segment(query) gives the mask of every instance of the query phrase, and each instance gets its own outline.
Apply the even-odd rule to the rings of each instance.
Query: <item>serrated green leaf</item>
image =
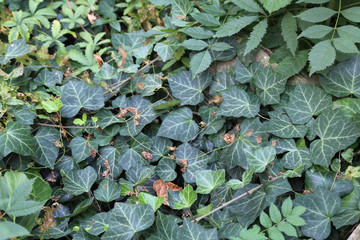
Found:
[[[182,46],[190,50],[199,51],[200,51],[209,46],[209,44],[202,40],[190,39],[188,40],[186,40],[180,44],[178,45],[181,46]]]
[[[268,228],[272,226],[272,222],[269,216],[263,211],[262,211],[260,215],[260,222],[263,227]]]
[[[267,146],[267,147],[257,149],[253,149],[249,148],[244,149],[245,154],[248,161],[255,173],[259,173],[263,172],[268,164],[275,160],[276,153],[275,148],[271,146]]]
[[[180,31],[194,38],[201,39],[208,39],[213,37],[214,35],[215,34],[211,31],[207,29],[200,27],[190,27]]]
[[[155,219],[154,215],[153,210],[150,205],[139,205],[117,202],[114,208],[110,211],[109,227],[102,236],[101,239],[105,240],[120,239],[118,240],[126,239],[130,239],[138,232],[146,229],[150,227],[153,223]]]
[[[291,52],[293,55],[294,57],[298,44],[296,30],[297,32],[297,24],[294,15],[289,12],[287,13],[286,13],[282,19],[281,24],[281,33],[286,43],[287,47]]]
[[[100,183],[98,187],[94,192],[94,195],[97,200],[104,202],[110,202],[117,199],[118,198],[120,198],[121,192],[120,186],[114,181],[108,178],[104,178]]]
[[[268,230],[268,234],[270,239],[273,240],[285,240],[284,236],[282,234],[279,229],[275,226],[274,226],[269,229]]]
[[[276,223],[281,223],[279,222],[283,219],[282,218],[281,214],[278,208],[272,203],[271,204],[269,210],[270,217],[273,222]]]
[[[314,45],[309,54],[308,58],[310,62],[310,75],[311,75],[317,71],[319,71],[323,70],[327,67],[334,63],[336,54],[336,52],[330,41],[331,40],[324,40]]]
[[[266,17],[265,19],[260,22],[256,25],[254,26],[253,30],[250,34],[250,36],[247,42],[246,43],[246,47],[244,53],[244,55],[247,55],[249,53],[259,45],[266,32],[268,26],[268,22]]]
[[[220,25],[221,24],[218,19],[211,14],[206,13],[202,12],[203,13],[192,13],[191,16],[198,22],[205,26],[211,27],[215,27]]]
[[[211,49],[215,51],[225,51],[233,48],[234,47],[229,44],[225,42],[215,42],[211,45]]]
[[[285,217],[287,217],[291,215],[291,212],[293,208],[293,204],[291,199],[289,196],[282,204],[281,209],[282,215]]]
[[[230,36],[237,33],[242,29],[244,28],[259,18],[256,16],[242,16],[244,17],[239,17],[226,22],[226,23],[219,28],[214,37],[217,38],[223,37]]]
[[[263,6],[267,11],[271,13],[280,9],[288,5],[293,0],[260,0],[260,1],[263,5]]]
[[[189,184],[185,186],[185,187],[181,192],[180,190],[179,197],[181,202],[179,203],[180,202],[175,203],[174,207],[175,209],[179,209],[190,208],[197,198],[197,194],[193,189],[190,184]]]
[[[329,8],[323,7],[313,7],[313,8],[306,10],[302,12],[299,15],[295,16],[301,19],[301,20],[315,23],[324,21],[336,14],[337,12]]]
[[[204,100],[204,96],[202,92],[211,84],[212,80],[210,73],[207,71],[203,73],[196,75],[193,79],[193,76],[190,71],[184,71],[180,73],[173,76],[168,79],[173,96],[181,100],[181,105],[196,105]]]
[[[64,86],[61,101],[62,102],[61,115],[64,117],[74,117],[79,111],[83,107],[89,110],[97,110],[101,109],[104,105],[104,98],[102,88],[88,85],[82,81],[73,81],[75,80],[69,82]]]
[[[11,120],[6,125],[6,129],[4,132],[0,132],[0,152],[5,158],[8,154],[12,152],[20,154],[24,156],[35,156],[36,154],[34,148],[34,140],[30,133],[32,132],[30,127]]]
[[[347,19],[354,22],[360,22],[360,7],[352,7],[341,11],[341,14]]]
[[[55,145],[56,141],[60,141],[60,134],[58,130],[54,128],[50,127],[41,127],[36,134],[34,140],[35,138],[35,147],[36,157],[33,158],[35,162],[39,163],[40,165],[49,167],[52,169],[57,159],[59,152],[59,148]]]
[[[334,47],[339,51],[345,53],[359,53],[359,51],[356,45],[351,41],[349,39],[340,37],[341,38],[334,38],[333,41]]]
[[[212,58],[209,52],[209,51],[205,50],[207,51],[200,52],[194,55],[191,59],[190,63],[190,67],[193,77],[194,79],[196,75],[201,73],[207,69],[210,65],[212,61]]]
[[[341,38],[349,40],[355,43],[360,43],[360,28],[352,25],[346,25],[337,28],[337,31]]]
[[[296,38],[306,37],[304,38],[316,39],[320,39],[324,37],[328,34],[333,31],[333,28],[330,27],[325,25],[314,25],[312,26],[311,26],[302,31],[300,35]]]
[[[239,236],[242,238],[234,238],[234,240],[251,240],[249,239],[258,240],[267,240],[268,238],[266,237],[264,232],[260,232],[261,230],[261,229],[258,225],[254,224],[252,228],[248,229],[245,228],[241,230]]]
[[[331,94],[337,97],[344,97],[353,94],[357,97],[360,97],[360,55],[347,60],[338,64],[330,71],[329,71],[325,77],[321,76],[320,81],[321,85],[327,93]]]
[[[14,238],[21,237],[25,236],[30,235],[29,231],[22,226],[18,224],[9,221],[5,221],[0,223],[0,232],[2,233],[0,237],[1,240],[4,240]]]
[[[278,227],[279,230],[287,235],[287,236],[298,237],[296,229],[290,224],[288,222],[282,221],[284,222],[280,222],[277,227]]]
[[[273,134],[279,137],[284,138],[301,138],[305,136],[307,132],[308,128],[304,125],[294,125],[291,121],[289,117],[284,113],[278,112],[269,112],[270,119],[268,127],[268,131]]]
[[[243,116],[248,118],[256,116],[259,111],[260,105],[259,99],[255,95],[250,95],[239,87],[233,87],[232,89],[226,90],[222,92],[223,101],[222,102],[218,112],[218,115],[237,117]]]
[[[63,178],[64,187],[64,191],[65,191],[74,195],[79,195],[90,190],[92,186],[95,182],[97,177],[97,174],[95,170],[91,166],[87,166],[87,167],[81,170],[61,170],[61,174]]]
[[[360,135],[360,129],[353,123],[349,120],[345,118],[339,109],[334,110],[326,110],[315,120],[314,129],[315,132],[321,139],[313,141],[310,145],[310,150],[311,154],[310,157],[314,164],[316,164],[327,167],[329,165],[334,154],[340,150],[344,149],[356,141],[356,140]]]
[[[332,107],[332,99],[330,95],[326,94],[323,90],[318,87],[314,85],[305,84],[299,83],[294,90],[290,92],[290,98],[288,104],[284,107],[287,113],[294,124],[305,124],[311,120],[313,116],[317,116],[326,109]]]
[[[300,218],[291,216],[287,218],[288,222],[296,226],[305,222],[299,219],[303,218],[307,224],[302,227],[302,232],[305,236],[314,238],[315,239],[326,239],[329,235],[331,231],[331,218],[337,214],[340,210],[341,199],[337,194],[326,189],[320,187],[315,189],[315,193],[307,195],[302,196],[302,198],[296,199],[298,203],[302,205],[306,208],[306,212]]]
[[[231,2],[232,2],[240,8],[245,10],[245,11],[257,13],[256,12],[264,13],[264,10],[253,0],[231,0]]]
[[[197,171],[195,175],[196,177],[196,181],[197,187],[196,192],[202,194],[208,194],[213,190],[223,184],[224,184],[225,180],[225,170],[223,169],[222,169],[214,171],[210,170],[203,170]]]

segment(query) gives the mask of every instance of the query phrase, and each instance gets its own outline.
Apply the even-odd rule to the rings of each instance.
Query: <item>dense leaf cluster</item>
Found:
[[[360,42],[360,7],[358,1],[308,0],[196,0],[99,0],[28,0],[0,0],[0,168],[0,239],[19,237],[50,239],[70,238],[79,239],[215,239],[345,239],[353,226],[360,218],[359,160],[360,114],[360,57],[357,46]]]

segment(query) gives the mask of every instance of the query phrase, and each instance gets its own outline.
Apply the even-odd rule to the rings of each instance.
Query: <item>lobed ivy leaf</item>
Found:
[[[155,45],[154,52],[155,50],[164,62],[165,62],[173,58],[175,50],[173,46],[169,45],[166,44],[161,42],[162,43],[158,43]]]
[[[255,173],[259,173],[264,171],[268,164],[275,160],[276,152],[274,147],[272,146],[268,146],[266,147],[257,149],[245,148],[244,150],[245,154],[250,166],[254,171]]]
[[[306,134],[308,130],[308,128],[304,125],[294,125],[291,121],[289,117],[284,113],[278,111],[276,112],[269,112],[270,119],[268,127],[268,131],[276,136],[283,138],[303,138]]]
[[[192,111],[188,108],[184,107],[174,111],[170,112],[165,118],[161,125],[157,135],[161,137],[164,137],[183,142],[187,142],[195,138],[199,130],[198,126],[193,119]]]
[[[325,77],[320,75],[320,81],[321,85],[327,93],[331,94],[337,97],[344,97],[353,94],[357,97],[360,97],[360,56],[357,56],[340,63],[335,66],[332,70],[327,73]]]
[[[30,47],[26,44],[26,40],[23,38],[21,39],[15,40],[6,47],[6,52],[4,57],[0,57],[0,64],[6,64],[9,60],[26,55],[27,54],[30,52]]]
[[[340,109],[332,110],[328,109],[321,114],[315,121],[314,126],[314,130],[316,134],[321,138],[313,141],[310,145],[311,156],[310,157],[314,164],[316,164],[327,167],[329,165],[334,154],[340,150],[344,149],[350,145],[355,142],[360,135],[360,129],[352,122],[344,117]]]
[[[222,169],[214,171],[210,170],[202,170],[196,171],[196,181],[197,187],[196,192],[202,194],[208,194],[213,190],[221,185],[225,183],[225,170],[223,169]]]
[[[97,189],[97,190],[94,191],[94,195],[97,200],[104,202],[110,202],[119,198],[120,198],[121,192],[120,186],[114,181],[109,178],[104,178],[100,183]]]
[[[74,117],[83,107],[89,110],[97,110],[101,109],[104,105],[104,99],[102,89],[98,87],[88,85],[82,81],[76,81],[72,80],[64,86],[61,101],[62,102],[61,115],[64,117]]]
[[[76,162],[80,162],[84,160],[91,155],[91,154],[94,149],[97,153],[98,147],[98,145],[94,139],[88,140],[82,137],[76,137],[72,139],[69,145],[73,156],[74,157]]]
[[[54,128],[50,127],[41,127],[37,132],[34,138],[35,140],[35,147],[36,157],[33,158],[35,162],[39,163],[40,165],[49,167],[52,169],[57,159],[59,152],[59,147],[56,146],[56,141],[60,141],[60,134],[58,130]]]
[[[87,167],[81,170],[61,170],[61,174],[63,178],[64,187],[64,191],[65,191],[74,195],[79,195],[85,192],[89,192],[92,186],[95,182],[97,177],[97,174],[93,167],[89,166],[87,166]]]

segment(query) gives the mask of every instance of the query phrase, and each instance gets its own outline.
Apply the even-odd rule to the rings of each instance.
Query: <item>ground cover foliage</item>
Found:
[[[229,239],[346,239],[360,217],[359,159],[360,113],[360,58],[357,47],[360,41],[360,5],[358,1],[309,0],[196,0],[99,0],[52,1],[46,0],[0,0],[0,97],[0,170],[0,239],[16,238],[39,239]],[[308,81],[302,76],[310,74],[316,80]]]

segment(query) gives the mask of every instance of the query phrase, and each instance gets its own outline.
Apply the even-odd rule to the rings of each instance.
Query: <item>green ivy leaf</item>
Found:
[[[115,68],[109,64],[105,62],[100,69],[100,71],[94,75],[96,76],[96,77],[103,80],[109,80],[115,78],[117,74],[117,72]]]
[[[331,160],[335,153],[347,147],[356,141],[356,140],[360,135],[360,129],[353,123],[349,120],[345,118],[339,109],[334,110],[326,110],[315,120],[314,129],[315,132],[321,139],[313,141],[310,145],[310,149],[311,155],[310,157],[314,164],[316,164],[327,167],[330,164]]]
[[[174,206],[175,209],[179,209],[190,208],[197,198],[197,194],[193,189],[190,184],[189,184],[185,186],[185,187],[179,194],[179,198],[181,202],[176,202]]]
[[[97,189],[97,190],[94,191],[94,195],[97,200],[104,202],[110,202],[119,198],[120,198],[121,192],[120,186],[114,181],[108,178],[104,178],[100,183]]]
[[[191,120],[193,119],[192,111],[188,108],[184,107],[169,113],[164,120],[161,125],[157,135],[159,136],[168,138],[183,142],[187,142],[195,138],[199,130],[198,126],[195,121]]]
[[[313,8],[306,10],[300,13],[297,17],[304,21],[312,22],[315,23],[324,21],[336,14],[337,12],[329,8],[325,7],[313,7]]]
[[[197,171],[195,175],[196,177],[196,181],[197,187],[196,192],[202,194],[209,194],[211,191],[225,183],[225,170],[223,169],[222,169],[214,171],[210,170],[203,170]]]
[[[104,105],[104,100],[102,88],[88,85],[82,81],[73,81],[75,80],[69,82],[64,86],[61,101],[62,102],[61,115],[64,117],[74,117],[79,111],[83,107],[89,110],[97,110],[101,109]]]
[[[212,80],[210,73],[207,71],[201,74],[197,74],[194,78],[190,71],[185,71],[173,76],[168,79],[173,96],[180,100],[182,105],[196,105],[204,100],[203,90],[207,88],[211,84]]]
[[[246,55],[249,53],[259,45],[266,32],[268,26],[268,22],[266,17],[265,19],[261,21],[255,26],[254,26],[253,30],[250,34],[250,36],[246,44],[246,49],[245,47],[244,55]]]
[[[165,63],[167,61],[174,57],[174,47],[161,42],[156,44],[154,49]]]
[[[308,130],[308,128],[304,125],[293,125],[290,119],[285,113],[277,112],[269,112],[270,119],[268,127],[268,131],[273,134],[279,137],[284,138],[301,138],[305,136]]]
[[[230,179],[226,184],[225,183],[226,187],[228,187],[234,190],[237,190],[244,187],[244,183],[241,181],[237,179]]]
[[[288,5],[293,0],[260,0],[260,1],[263,5],[266,10],[271,13],[276,11]]]
[[[313,116],[317,116],[326,109],[332,107],[332,100],[331,96],[327,94],[320,88],[314,85],[305,84],[299,83],[294,90],[290,92],[290,98],[288,104],[284,107],[287,113],[294,124],[305,124],[311,120]]]
[[[188,14],[192,12],[193,8],[193,2],[192,2],[188,0],[171,0],[172,10],[172,15],[175,16],[179,16],[186,17]]]
[[[357,97],[360,97],[360,55],[347,60],[338,64],[330,71],[329,71],[325,77],[320,76],[320,81],[321,85],[327,93],[331,94],[337,97],[344,97],[353,94]]]
[[[259,111],[260,105],[259,99],[255,95],[250,95],[239,87],[234,87],[224,91],[222,93],[223,100],[220,107],[217,115],[221,116],[238,117],[242,117],[242,116],[250,118],[256,116]]]
[[[156,225],[157,231],[148,238],[150,240],[170,240],[177,239],[178,236],[180,236],[180,229],[177,224],[176,219],[177,221],[177,218],[171,215],[167,215],[163,214],[160,210],[159,212],[158,210],[156,220]]]
[[[105,240],[120,239],[131,239],[136,233],[151,227],[155,219],[152,207],[146,204],[144,205],[140,205],[117,202],[114,208],[110,212],[109,227],[102,236],[101,239]]]
[[[60,141],[60,134],[58,130],[54,128],[50,127],[41,127],[38,131],[35,136],[35,147],[36,157],[33,158],[35,162],[39,163],[40,165],[48,167],[52,169],[57,159],[59,152],[59,148],[55,145],[56,141]]]
[[[294,57],[298,44],[296,30],[297,32],[297,24],[294,15],[289,12],[287,12],[282,19],[281,24],[281,33],[286,43],[287,47],[293,55]]]
[[[305,207],[307,211],[301,217],[308,223],[312,223],[302,226],[302,232],[305,236],[314,238],[315,239],[326,239],[329,235],[331,231],[331,218],[337,214],[340,210],[341,200],[339,196],[335,193],[320,187],[315,189],[315,193],[307,195],[305,195],[300,198],[296,198],[295,202]],[[292,224],[296,226],[298,222],[293,221],[292,218],[288,217],[287,220]]]
[[[92,186],[95,182],[97,177],[97,174],[95,170],[91,166],[87,166],[87,167],[81,170],[61,170],[61,174],[63,178],[64,187],[64,191],[65,191],[74,195],[79,195],[85,192],[89,192]]]
[[[213,228],[211,229],[207,229],[196,223],[191,222],[190,218],[185,218],[181,230],[180,236],[185,239],[194,240],[208,239],[209,240],[219,240],[217,230]]]
[[[243,84],[250,82],[253,76],[253,73],[249,70],[240,62],[238,58],[236,59],[235,74],[235,80]]]
[[[239,31],[247,26],[259,18],[256,16],[242,16],[244,17],[239,17],[226,22],[226,23],[219,28],[214,37],[217,38],[229,36],[233,35],[239,32]]]
[[[26,44],[26,40],[23,38],[21,39],[15,40],[10,44],[6,47],[6,53],[4,57],[0,57],[0,64],[6,64],[9,60],[26,55],[27,54],[30,52],[30,47]]]
[[[268,164],[275,160],[276,153],[275,148],[271,146],[267,146],[267,147],[256,149],[250,149],[248,148],[244,149],[245,154],[248,161],[255,173],[259,173],[263,172]]]
[[[313,47],[309,54],[308,58],[310,62],[310,75],[311,75],[317,71],[319,71],[323,70],[327,67],[334,63],[336,55],[336,52],[330,41],[331,40],[325,40],[318,43],[314,46]]]
[[[72,139],[69,145],[70,148],[73,156],[76,160],[76,162],[80,162],[84,160],[91,155],[92,150],[93,148],[96,152],[98,149],[98,145],[94,139],[88,140],[82,137],[76,137]]]
[[[170,159],[162,158],[159,162],[155,170],[157,174],[162,180],[167,181],[171,181],[175,179],[177,175],[176,171],[175,170],[176,164],[174,160]]]
[[[344,226],[349,225],[353,225],[360,220],[360,212],[359,210],[349,209],[345,209],[343,210],[342,210],[336,215],[332,218],[332,222],[334,225],[336,229],[338,229]]]
[[[0,132],[0,152],[5,158],[8,154],[12,152],[20,154],[24,156],[36,156],[33,137],[31,135],[31,129],[30,127],[11,120],[6,124],[6,128],[5,132]]]

